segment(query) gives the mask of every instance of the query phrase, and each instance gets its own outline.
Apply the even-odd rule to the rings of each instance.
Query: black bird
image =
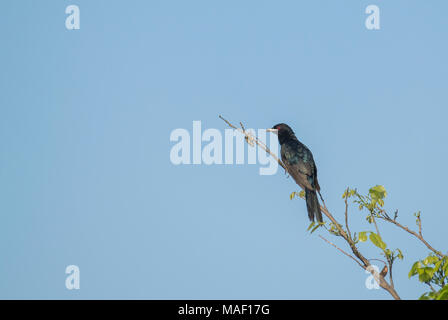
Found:
[[[288,125],[281,123],[268,130],[269,131],[277,133],[279,142],[281,146],[281,158],[286,167],[287,172],[304,191],[309,219],[313,221],[316,216],[318,222],[323,222],[319,203],[317,195],[317,191],[320,191],[320,187],[317,178],[317,169],[311,151],[303,144],[298,140],[293,131]]]

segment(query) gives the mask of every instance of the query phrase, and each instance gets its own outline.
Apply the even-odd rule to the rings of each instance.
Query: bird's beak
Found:
[[[267,132],[271,132],[278,135],[278,129],[266,129]]]

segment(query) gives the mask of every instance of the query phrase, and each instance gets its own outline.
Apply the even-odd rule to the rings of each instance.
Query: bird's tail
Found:
[[[307,189],[305,191],[305,196],[308,214],[310,220],[314,222],[314,218],[316,217],[318,222],[323,222],[322,215],[320,208],[320,205],[318,199],[317,194],[315,190],[311,190]]]

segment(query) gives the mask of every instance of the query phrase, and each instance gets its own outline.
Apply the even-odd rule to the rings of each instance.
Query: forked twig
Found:
[[[250,144],[249,141],[253,141],[254,142],[261,148],[273,157],[278,163],[282,168],[286,170],[286,168],[283,162],[273,153],[270,150],[263,141],[259,140],[258,137],[254,137],[251,133],[246,130],[242,122],[240,122],[241,128],[239,128],[235,126],[227,120],[220,115],[219,114],[219,118],[223,120],[230,127],[238,131],[244,135],[247,142]]]

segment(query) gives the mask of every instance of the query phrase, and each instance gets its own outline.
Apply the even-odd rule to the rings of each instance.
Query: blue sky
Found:
[[[413,212],[422,210],[424,235],[433,246],[446,252],[445,230],[448,222],[444,202],[448,160],[446,118],[448,35],[446,1],[195,1],[36,1],[9,1],[0,3],[0,218],[0,298],[63,299],[93,298],[162,299],[389,299],[387,292],[365,288],[366,275],[360,267],[313,234],[305,232],[309,224],[303,200],[289,201],[289,194],[298,187],[280,171],[274,176],[259,176],[257,165],[173,165],[170,161],[170,132],[178,127],[192,130],[192,122],[200,119],[203,128],[227,128],[217,115],[253,128],[265,128],[286,121],[313,153],[319,170],[319,181],[329,209],[340,220],[344,206],[341,196],[347,185],[365,192],[373,185],[383,184],[389,192],[385,207],[392,211],[398,208],[402,223],[414,227]],[[427,289],[406,276],[414,260],[427,256],[426,248],[406,234],[386,225],[382,236],[389,246],[402,248],[405,259],[394,266],[396,290],[403,298],[414,299]],[[365,8],[372,3],[380,6],[381,29],[372,31],[365,29]],[[65,8],[74,3],[81,9],[81,29],[70,31],[65,28]],[[81,290],[65,289],[65,266],[76,264],[81,270]],[[352,230],[367,230],[362,213],[351,210]],[[378,252],[363,243],[360,247],[370,258],[379,258]]]

